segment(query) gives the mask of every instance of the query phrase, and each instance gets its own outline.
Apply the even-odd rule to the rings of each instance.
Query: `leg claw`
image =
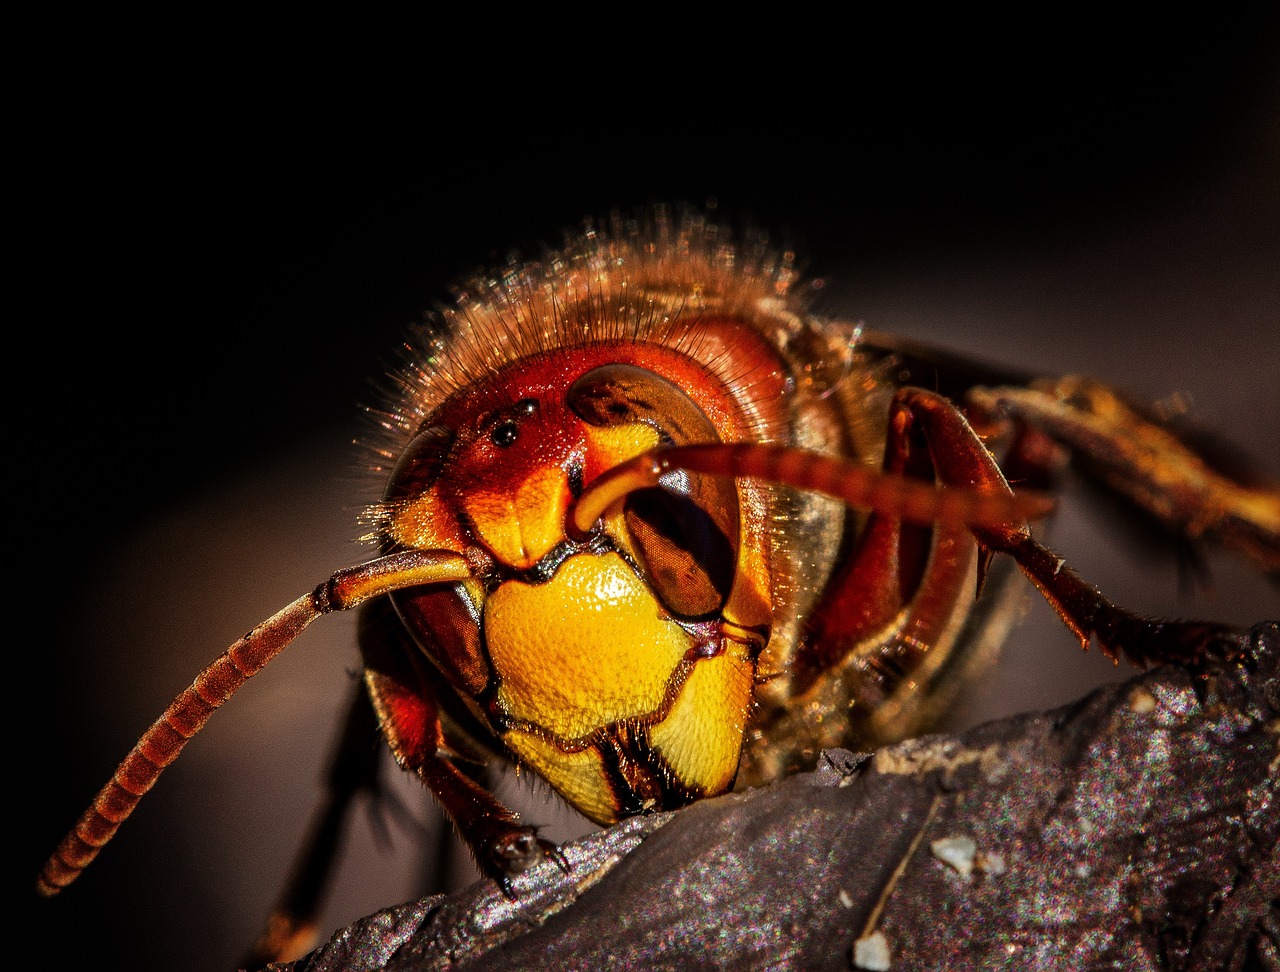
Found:
[[[536,827],[514,826],[511,830],[490,842],[486,849],[481,865],[486,874],[495,880],[506,898],[513,900],[517,897],[512,878],[529,869],[545,858],[555,863],[563,873],[568,873],[570,869],[567,859],[556,844],[537,835]]]

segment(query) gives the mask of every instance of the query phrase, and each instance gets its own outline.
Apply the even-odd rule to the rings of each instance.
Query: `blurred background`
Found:
[[[140,734],[195,674],[243,632],[339,568],[363,558],[356,515],[378,492],[351,443],[406,327],[443,300],[460,274],[556,244],[585,217],[657,202],[714,203],[723,218],[768,226],[822,287],[820,311],[1044,373],[1086,372],[1157,401],[1184,395],[1198,417],[1280,477],[1280,47],[1273,18],[1189,27],[1172,37],[1077,34],[931,46],[864,33],[839,50],[811,51],[815,22],[757,52],[672,46],[664,55],[573,46],[486,51],[447,71],[430,51],[385,51],[384,71],[365,73],[345,47],[233,42],[155,50],[95,43],[92,29],[37,72],[42,99],[19,110],[21,179],[10,182],[20,249],[8,388],[17,443],[8,463],[18,496],[11,658],[18,935],[23,968],[229,969],[260,927],[301,839],[358,665],[351,617],[323,618],[210,721],[90,870],[58,899],[34,902],[30,889],[41,864]],[[1139,611],[1246,623],[1280,615],[1277,593],[1231,558],[1211,557],[1213,589],[1185,592],[1170,550],[1146,546],[1074,493],[1053,526],[1053,546],[1116,601]],[[438,849],[430,803],[416,783],[392,772],[392,790],[421,825],[358,813],[324,931],[417,895]],[[997,674],[976,687],[953,726],[1061,704],[1127,672],[1082,652],[1044,604],[1031,597]],[[525,815],[567,838],[585,827],[537,792]],[[503,793],[529,794],[527,781],[506,780]]]

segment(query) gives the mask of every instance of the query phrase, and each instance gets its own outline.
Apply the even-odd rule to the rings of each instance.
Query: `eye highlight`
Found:
[[[518,437],[518,427],[516,422],[512,420],[506,420],[494,428],[490,435],[491,443],[501,448],[507,448],[514,444]]]
[[[499,448],[507,448],[514,444],[519,436],[519,427],[517,421],[511,417],[497,424],[490,434],[490,441]],[[523,398],[515,404],[515,411],[520,415],[531,415],[537,411],[540,403],[534,398]]]

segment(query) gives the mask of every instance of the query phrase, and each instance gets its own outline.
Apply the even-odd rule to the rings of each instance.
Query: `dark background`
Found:
[[[1187,394],[1198,415],[1279,475],[1280,137],[1276,31],[1271,21],[1197,26],[1174,39],[1133,36],[882,51],[873,37],[812,56],[823,77],[747,52],[673,50],[639,68],[622,52],[584,46],[552,64],[536,46],[501,73],[486,50],[455,67],[368,74],[331,49],[277,64],[274,51],[172,50],[51,60],[12,144],[24,174],[10,185],[21,252],[8,353],[16,539],[9,586],[14,611],[11,799],[15,801],[21,967],[62,969],[108,960],[125,968],[228,969],[270,904],[311,806],[321,764],[357,661],[348,617],[324,619],[238,696],[168,772],[96,864],[58,900],[32,903],[28,892],[41,863],[143,729],[202,666],[253,624],[361,554],[355,513],[377,492],[350,443],[362,430],[359,410],[408,324],[441,299],[459,274],[555,243],[584,217],[655,201],[705,203],[772,228],[824,286],[823,311],[1050,373],[1086,371],[1155,399]],[[1149,613],[1195,613],[1243,623],[1278,614],[1276,594],[1229,559],[1214,559],[1216,590],[1183,596],[1169,552],[1137,548],[1081,498],[1055,524],[1054,541],[1081,571],[1120,602]],[[1042,603],[1031,600],[1000,677],[979,685],[957,723],[1069,701],[1093,684],[1125,674],[1078,652]],[[363,820],[328,927],[416,895],[424,845],[392,822],[390,851],[376,849]],[[537,799],[532,814],[567,835],[577,825]],[[396,791],[424,821],[428,807],[411,784]]]

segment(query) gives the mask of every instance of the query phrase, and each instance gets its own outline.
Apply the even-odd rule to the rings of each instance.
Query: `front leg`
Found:
[[[365,683],[384,735],[399,765],[421,777],[470,849],[482,873],[496,881],[507,896],[513,895],[512,878],[547,856],[564,867],[563,859],[555,845],[537,836],[537,828],[520,823],[519,817],[461,769],[454,760],[483,758],[476,742],[447,727],[469,717],[460,709],[451,720],[442,707],[443,698],[437,688],[444,677],[431,667],[404,629],[389,602],[384,599],[367,607],[361,617],[360,642],[365,668]]]

